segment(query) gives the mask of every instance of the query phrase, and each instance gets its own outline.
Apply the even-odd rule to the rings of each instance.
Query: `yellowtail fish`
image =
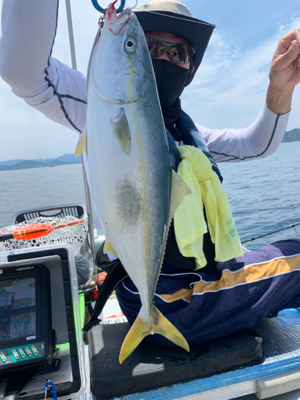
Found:
[[[117,255],[139,292],[142,306],[138,316],[133,324],[122,345],[119,358],[121,364],[147,335],[157,333],[164,336],[177,345],[189,351],[188,344],[182,335],[158,310],[153,304],[155,289],[163,261],[168,231],[174,213],[185,197],[190,194],[190,189],[171,168],[167,138],[157,93],[155,79],[151,60],[143,31],[133,12],[129,8],[118,16],[112,4],[107,9],[103,30],[96,38],[89,65],[87,96],[87,129],[82,135],[77,146],[77,155],[85,148],[87,155],[87,164],[91,194],[98,213],[106,230],[106,241],[105,250]]]

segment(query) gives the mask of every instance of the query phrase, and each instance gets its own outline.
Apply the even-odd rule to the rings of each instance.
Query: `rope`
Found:
[[[260,238],[276,233],[287,229],[295,227],[299,225],[300,225],[300,223],[296,223],[298,224],[291,225],[289,226],[275,231],[262,235],[246,240],[240,243],[242,243],[243,244],[247,242],[253,241]]]

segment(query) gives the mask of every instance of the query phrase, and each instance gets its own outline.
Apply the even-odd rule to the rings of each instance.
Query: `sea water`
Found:
[[[229,199],[238,232],[242,242],[257,236],[263,235],[295,224],[300,223],[300,170],[299,166],[300,142],[282,143],[276,153],[264,159],[235,163],[222,163],[218,164],[224,179],[223,185]],[[81,164],[0,172],[0,227],[11,225],[15,214],[23,211],[47,207],[74,204],[86,204],[85,197],[82,168]],[[256,249],[275,241],[295,237],[300,238],[300,225],[295,229],[291,228],[244,244],[251,249]],[[95,213],[93,217],[94,227],[101,228]]]

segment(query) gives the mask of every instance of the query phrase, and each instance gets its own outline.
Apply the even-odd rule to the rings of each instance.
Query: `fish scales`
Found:
[[[87,164],[91,194],[98,213],[106,230],[106,250],[116,254],[139,291],[142,305],[141,311],[123,343],[120,354],[120,363],[126,358],[148,334],[160,333],[187,350],[188,344],[180,333],[153,305],[153,299],[164,253],[169,225],[175,208],[180,204],[185,196],[190,193],[188,188],[172,170],[170,164],[167,138],[158,98],[152,64],[143,31],[134,14],[128,9],[117,16],[114,7],[110,5],[101,34],[93,49],[89,67],[87,95],[87,137],[86,142]],[[172,189],[175,194],[172,202]]]

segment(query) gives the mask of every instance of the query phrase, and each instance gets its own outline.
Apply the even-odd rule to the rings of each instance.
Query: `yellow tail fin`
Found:
[[[120,351],[119,360],[120,364],[131,354],[140,343],[147,335],[156,333],[164,336],[172,342],[186,350],[188,352],[190,351],[189,346],[187,342],[181,333],[176,329],[172,323],[168,321],[166,317],[152,304],[150,315],[150,320],[147,324],[142,320],[140,312],[130,330],[125,338]]]

